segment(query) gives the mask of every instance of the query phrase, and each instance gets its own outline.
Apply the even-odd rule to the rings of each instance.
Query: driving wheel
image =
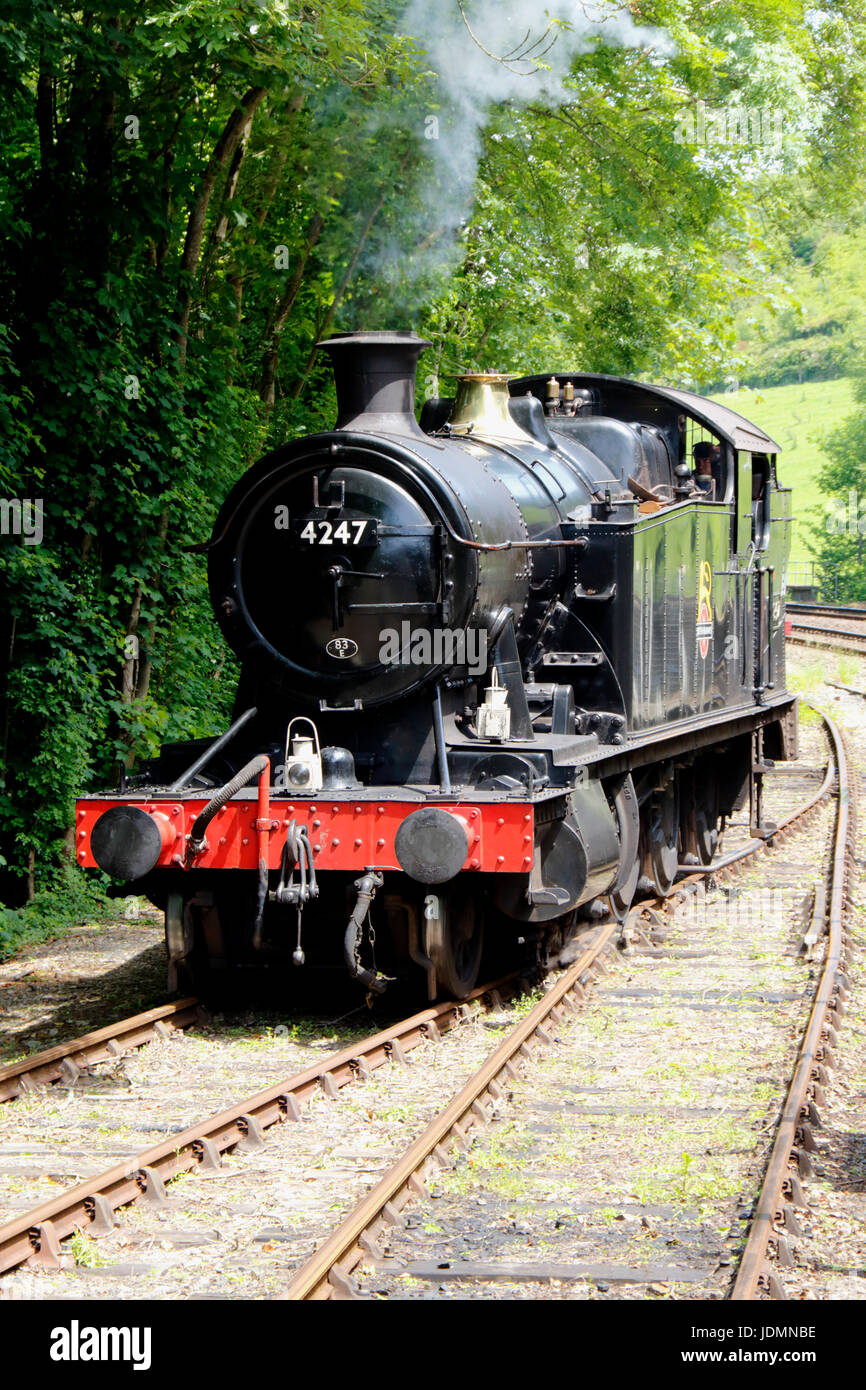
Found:
[[[676,784],[672,779],[663,790],[654,793],[649,803],[642,837],[644,850],[642,868],[647,890],[659,896],[667,896],[670,892],[676,876],[678,865],[679,817],[679,799]]]
[[[469,894],[431,895],[424,900],[425,952],[434,964],[438,994],[459,999],[465,998],[475,986],[480,968],[483,943],[483,917],[481,908]]]
[[[719,834],[718,799],[715,786],[708,782],[701,791],[701,801],[695,805],[695,846],[700,863],[707,867],[712,861],[719,847]]]
[[[612,913],[616,921],[623,922],[631,906],[638,886],[640,875],[640,861],[636,855],[630,871],[619,888],[612,892],[609,899]]]
[[[630,908],[640,879],[640,816],[639,805],[631,775],[626,775],[616,787],[611,789],[620,843],[620,866],[618,875],[609,896],[610,907],[615,920],[622,923]]]

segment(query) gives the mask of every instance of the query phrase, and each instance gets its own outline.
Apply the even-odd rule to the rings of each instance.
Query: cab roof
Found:
[[[756,425],[727,406],[690,392],[616,376],[588,373],[556,372],[559,382],[571,381],[575,387],[594,388],[600,398],[599,413],[610,413],[619,418],[639,418],[645,414],[670,417],[671,410],[689,415],[719,438],[728,442],[736,449],[758,453],[777,454],[782,452],[779,444]],[[523,377],[510,383],[509,390],[516,395],[536,388],[543,399],[545,376]]]

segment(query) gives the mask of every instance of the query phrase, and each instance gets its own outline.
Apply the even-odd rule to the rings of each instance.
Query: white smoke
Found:
[[[433,243],[440,258],[469,214],[482,147],[483,132],[492,106],[508,103],[518,107],[538,102],[551,108],[576,100],[576,91],[567,81],[575,55],[592,50],[598,43],[651,51],[660,58],[676,52],[670,36],[660,29],[635,24],[625,7],[614,0],[551,0],[543,9],[536,0],[478,0],[473,4],[456,0],[410,0],[401,22],[401,32],[417,41],[437,77],[436,92],[442,104],[435,139],[424,129],[436,183],[425,198]]]

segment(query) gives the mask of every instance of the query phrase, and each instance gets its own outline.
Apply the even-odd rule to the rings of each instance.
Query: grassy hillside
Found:
[[[835,426],[854,406],[852,383],[848,377],[835,380],[762,388],[745,388],[715,398],[759,425],[780,445],[779,478],[781,485],[793,489],[794,517],[792,556],[793,561],[807,561],[812,558],[804,543],[804,536],[810,524],[819,523],[824,514],[825,500],[817,485],[817,475],[825,460],[820,445],[821,436]]]

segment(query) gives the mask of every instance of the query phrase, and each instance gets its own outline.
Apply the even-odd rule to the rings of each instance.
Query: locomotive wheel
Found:
[[[695,815],[696,833],[696,842],[700,863],[704,866],[711,864],[718,848],[719,836],[716,819],[702,808],[698,808]]]
[[[609,897],[611,911],[616,921],[623,922],[630,908],[640,879],[640,812],[632,778],[629,774],[624,778],[614,794],[613,803],[617,818],[620,847],[621,868]]]
[[[676,876],[678,864],[679,820],[679,799],[676,785],[672,780],[663,790],[654,794],[649,804],[644,832],[643,883],[651,893],[666,897],[670,892]]]
[[[704,802],[695,807],[695,844],[700,862],[704,867],[711,863],[718,849],[719,843],[719,835],[718,798],[715,786],[711,784],[703,789]]]
[[[212,893],[201,892],[185,902],[179,895],[170,895],[166,911],[166,940],[169,957],[169,986],[182,994],[196,995],[206,1002],[219,1003],[227,990],[229,978],[226,944],[218,903]]]
[[[616,921],[623,922],[631,906],[637,889],[640,876],[640,860],[635,856],[631,870],[620,888],[611,893],[609,899],[612,913]]]
[[[465,998],[472,990],[477,980],[480,967],[483,944],[483,916],[479,906],[471,896],[439,896],[439,917],[425,917],[425,946],[427,954],[434,964],[438,994],[460,999]]]
[[[576,958],[577,950],[574,944],[580,935],[581,929],[578,909],[573,909],[564,916],[546,924],[546,929],[541,946],[541,959],[547,969],[561,968],[571,963]]]

